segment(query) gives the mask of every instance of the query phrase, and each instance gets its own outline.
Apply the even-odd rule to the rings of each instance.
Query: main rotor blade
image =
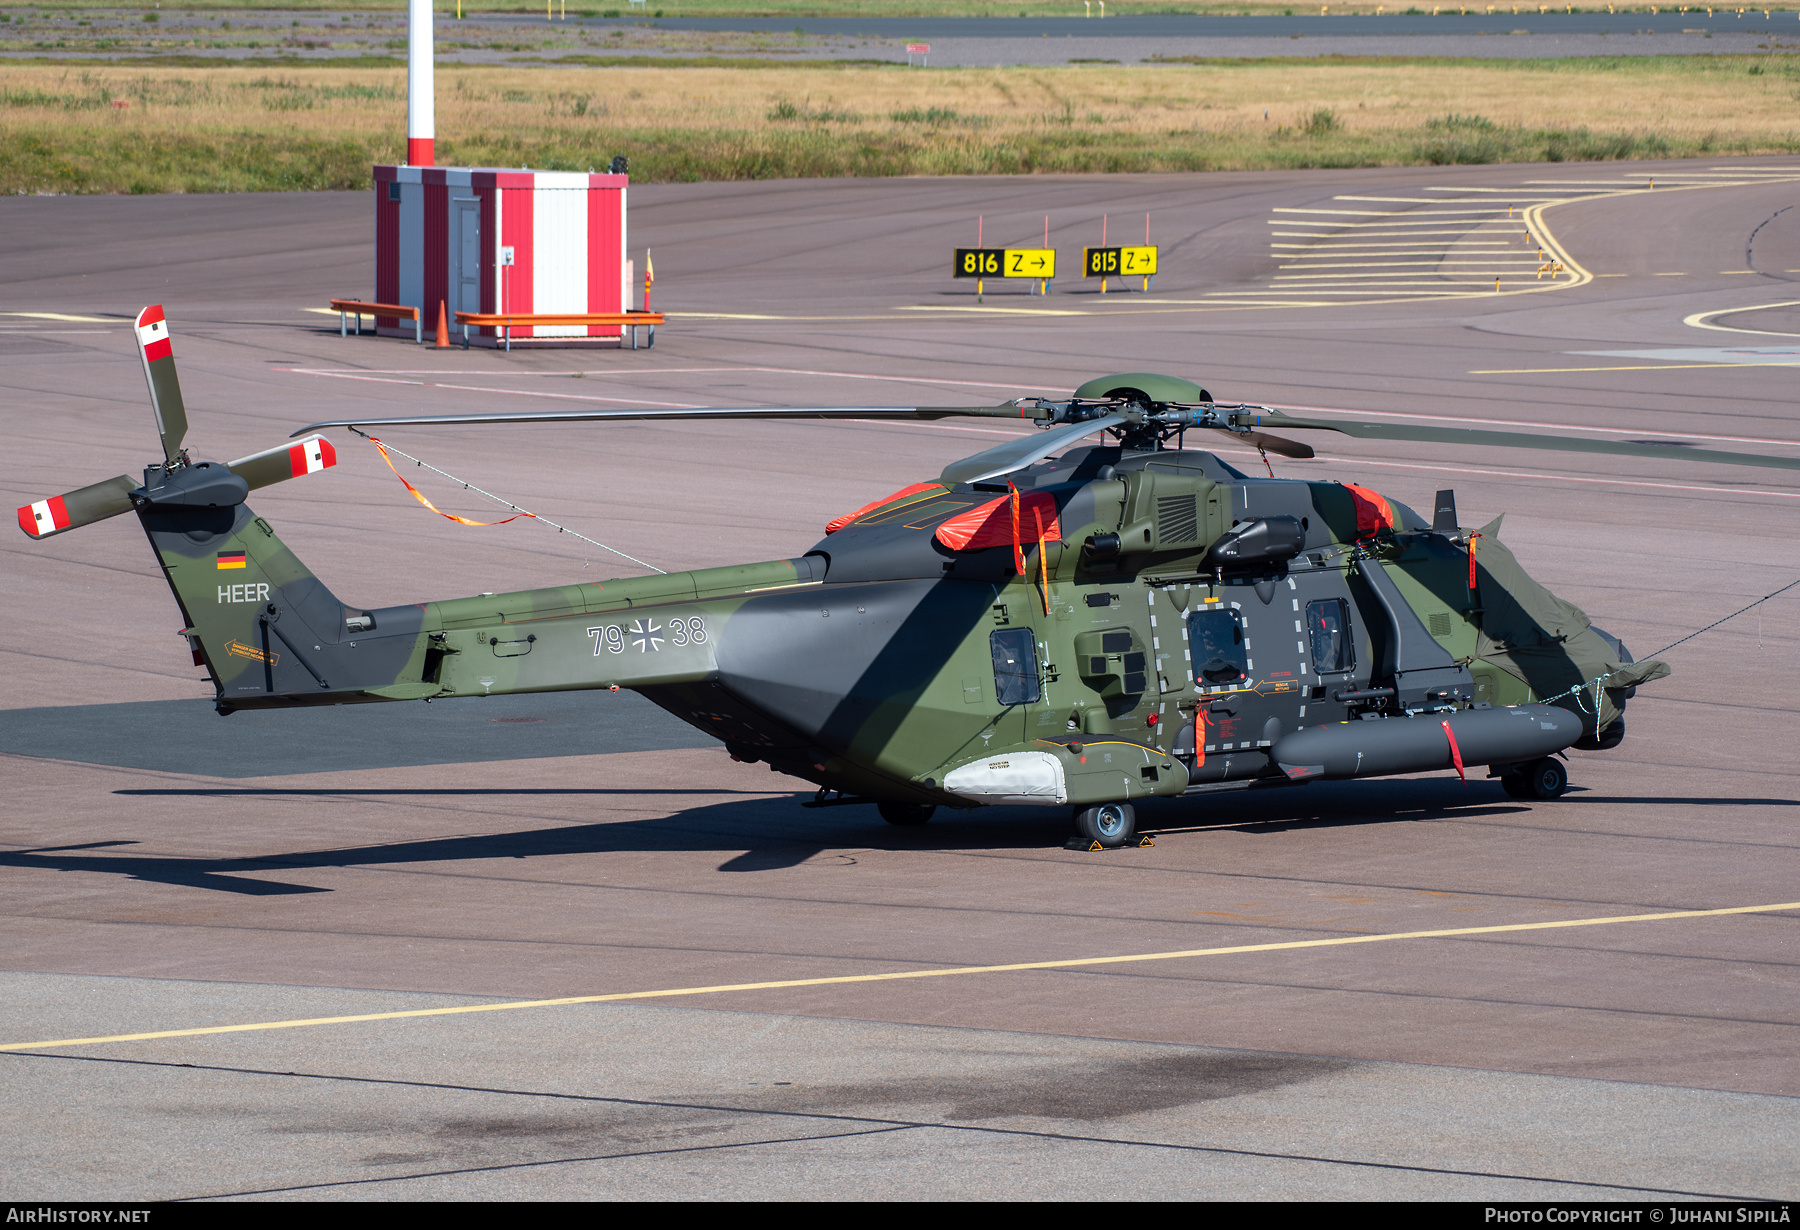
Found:
[[[1111,415],[1092,421],[1067,425],[1007,442],[946,466],[939,480],[949,484],[977,482],[1002,476],[1028,466],[1080,438],[1129,423],[1131,419],[1123,415]]]
[[[1222,435],[1276,454],[1293,458],[1306,459],[1314,457],[1314,450],[1306,444],[1255,431],[1240,432],[1225,428],[1212,428]]]
[[[1673,445],[1612,442],[1556,436],[1472,429],[1421,427],[1360,422],[1299,419],[1277,412],[1256,415],[1257,425],[1277,427],[1288,430],[1309,429],[1328,430],[1364,439],[1430,442],[1482,447],[1505,447],[1693,461],[1800,470],[1800,459],[1698,449],[1690,450]]]
[[[932,420],[950,417],[1036,418],[1039,412],[1009,403],[982,407],[715,407],[636,409],[632,408],[374,418],[316,422],[291,433],[295,437],[333,427],[449,426],[518,423],[652,420],[676,421],[716,419],[843,419]]]

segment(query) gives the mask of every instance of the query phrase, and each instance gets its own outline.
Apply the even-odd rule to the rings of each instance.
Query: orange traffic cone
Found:
[[[450,344],[448,331],[446,306],[445,301],[440,300],[440,304],[436,329],[435,348],[449,348]]]

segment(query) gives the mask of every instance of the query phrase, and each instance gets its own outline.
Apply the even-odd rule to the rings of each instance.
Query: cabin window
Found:
[[[1306,609],[1306,622],[1314,671],[1320,675],[1348,671],[1354,667],[1347,604],[1341,598],[1309,602]]]
[[[991,654],[994,672],[996,696],[1000,704],[1007,706],[1034,703],[1040,699],[1039,670],[1033,631],[1029,628],[1009,628],[994,630],[990,635]]]
[[[1188,617],[1189,646],[1195,681],[1202,686],[1232,684],[1245,678],[1248,664],[1242,620],[1238,612],[1229,608],[1213,607],[1192,612]]]

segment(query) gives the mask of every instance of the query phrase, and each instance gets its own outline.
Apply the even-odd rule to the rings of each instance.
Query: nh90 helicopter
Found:
[[[731,755],[816,784],[818,803],[869,802],[894,824],[924,823],[938,806],[1031,805],[1070,808],[1079,842],[1094,849],[1137,842],[1133,801],[1233,786],[1357,778],[1487,766],[1514,798],[1555,799],[1567,785],[1559,751],[1616,747],[1635,686],[1669,673],[1662,662],[1635,662],[1623,645],[1530,578],[1498,538],[1499,520],[1479,530],[1458,525],[1452,492],[1440,492],[1431,520],[1358,485],[1248,476],[1208,452],[1183,447],[1185,432],[1205,428],[1269,452],[1309,458],[1313,450],[1264,429],[1329,430],[1361,437],[1670,457],[1674,449],[1548,436],[1301,419],[1254,406],[1220,404],[1193,382],[1141,372],[1091,380],[1066,399],[1027,398],[997,406],[616,410],[344,420],[303,427],[300,441],[227,464],[192,460],[182,446],[187,422],[161,308],[141,312],[136,331],[163,447],[160,463],[19,509],[21,529],[39,539],[135,510],[178,602],[195,662],[209,671],[219,711],[628,687],[723,742]],[[1025,419],[1044,429],[980,453],[833,522],[818,545],[798,558],[372,609],[344,604],[244,504],[250,489],[331,467],[336,456],[322,428],[583,420],[738,418],[938,419],[959,416]],[[1687,459],[1800,469],[1800,462],[1744,454],[1683,452]]]

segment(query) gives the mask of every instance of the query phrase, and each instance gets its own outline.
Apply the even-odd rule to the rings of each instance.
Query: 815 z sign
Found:
[[[1084,277],[1153,276],[1157,273],[1157,248],[1153,246],[1084,248]]]

